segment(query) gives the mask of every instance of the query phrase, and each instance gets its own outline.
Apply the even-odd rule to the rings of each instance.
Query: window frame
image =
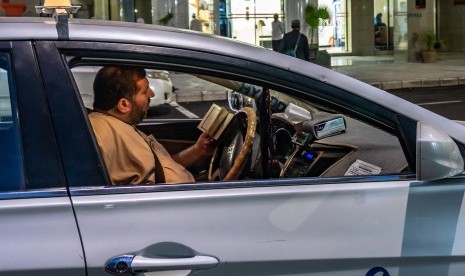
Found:
[[[13,100],[16,104],[16,110],[12,113],[17,119],[20,131],[20,136],[21,154],[23,161],[22,167],[24,171],[25,185],[23,190],[6,193],[0,193],[0,199],[56,197],[67,196],[66,185],[61,164],[52,126],[48,112],[47,103],[44,97],[43,83],[37,66],[36,55],[31,41],[12,41],[8,43],[0,43],[0,51],[7,52],[10,54],[12,63],[12,76],[15,94]]]
[[[334,107],[349,115],[382,129],[396,136],[402,146],[411,149],[411,141],[404,140],[404,136],[399,133],[403,131],[397,114],[385,108],[326,83],[271,66],[236,58],[189,50],[145,45],[138,45],[118,43],[108,43],[56,41],[64,63],[69,62],[69,67],[84,65],[98,65],[118,63],[142,66],[155,69],[163,69],[189,73],[203,74],[250,82],[265,87],[285,92],[297,97],[305,97]],[[411,180],[415,176],[411,174],[397,175],[368,176],[358,177],[335,177],[284,179],[273,179],[274,184],[267,184],[270,180],[242,180],[225,183],[202,183],[129,187],[117,187],[113,186],[100,189],[96,185],[91,189],[80,186],[70,186],[72,193],[80,194],[85,193],[99,194],[116,193],[202,189],[208,189],[230,187],[253,187],[262,186],[342,183]],[[305,79],[296,83],[294,76]],[[404,147],[404,153],[408,161],[409,157]],[[306,88],[298,85],[305,81]],[[275,83],[277,75],[281,81]],[[68,72],[72,78],[71,71],[68,67]],[[160,119],[159,123],[168,123]],[[413,171],[415,167],[409,162]],[[317,88],[312,90],[309,86]],[[81,57],[75,59],[69,57]],[[247,67],[253,69],[248,71]]]

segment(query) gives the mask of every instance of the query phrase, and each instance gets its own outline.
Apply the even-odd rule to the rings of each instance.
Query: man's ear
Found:
[[[125,98],[121,98],[117,103],[117,107],[118,111],[124,114],[125,114],[130,112],[132,107],[131,102],[127,99]]]

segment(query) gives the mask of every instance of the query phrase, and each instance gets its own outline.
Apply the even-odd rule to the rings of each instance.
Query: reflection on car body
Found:
[[[13,116],[2,116],[8,123],[8,128],[0,128],[0,147],[3,153],[0,162],[0,230],[4,251],[0,274],[108,275],[107,271],[129,275],[164,271],[165,275],[372,275],[382,273],[392,275],[462,275],[465,252],[465,188],[463,157],[465,141],[465,127],[371,86],[314,64],[228,39],[165,27],[120,22],[68,20],[69,37],[58,36],[55,18],[0,18],[0,59],[2,110]],[[205,87],[220,87],[216,92],[226,100],[228,90],[242,91],[232,84],[246,84],[261,95],[244,101],[245,106],[236,112],[229,128],[219,140],[217,152],[209,163],[191,169],[198,182],[166,185],[111,186],[73,71],[83,66],[102,66],[106,65],[136,66],[157,72],[179,73],[199,80],[199,89],[206,95]],[[153,134],[172,154],[192,145],[200,132],[198,119],[148,119],[137,126],[143,133]],[[303,109],[304,118],[295,122],[286,115],[286,109],[272,110],[272,96],[288,107],[291,103]],[[208,171],[217,171],[220,178],[235,169],[232,181],[208,180]],[[192,87],[172,79],[173,85],[183,92]],[[320,133],[322,124],[335,124],[325,133]]]

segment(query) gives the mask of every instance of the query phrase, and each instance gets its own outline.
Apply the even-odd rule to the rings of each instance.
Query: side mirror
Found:
[[[338,114],[332,114],[320,116],[316,114],[313,119],[307,120],[297,124],[295,127],[297,131],[301,131],[311,133],[317,140],[331,136],[340,134],[346,132],[346,123],[344,117]]]
[[[445,133],[440,130],[422,122],[417,122],[417,128],[416,151],[416,168],[417,180],[424,181],[436,180],[453,176],[462,173],[464,170],[464,160],[456,143]]]
[[[236,91],[232,90],[228,91],[228,95],[227,96],[230,109],[236,112],[242,110],[243,107],[250,107],[254,110],[256,111],[256,107],[255,100],[252,98],[244,95]]]

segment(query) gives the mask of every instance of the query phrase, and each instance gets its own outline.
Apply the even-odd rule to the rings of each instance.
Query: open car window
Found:
[[[137,127],[148,135],[152,134],[165,148],[172,155],[194,144],[201,133],[206,114],[212,111],[212,105],[223,110],[232,118],[220,133],[218,147],[212,159],[189,169],[198,181],[212,181],[236,179],[246,179],[326,177],[409,174],[413,172],[409,166],[398,137],[392,134],[337,111],[332,108],[313,103],[308,99],[289,95],[284,91],[277,91],[257,84],[202,74],[200,75],[158,68],[155,72],[163,72],[163,81],[169,82],[174,92],[172,102],[151,106],[147,118]],[[248,150],[239,170],[233,178],[228,178],[228,172],[235,167],[235,161],[243,154],[242,150],[246,143],[248,128],[251,118],[241,110],[247,107],[255,113],[256,129]],[[269,117],[263,116],[262,92],[269,91],[269,108],[271,112]],[[85,82],[79,75],[83,68],[75,67],[73,73],[80,89],[92,82],[91,78],[85,79],[86,85],[78,82]],[[92,105],[92,93],[80,91],[83,104],[89,109]],[[164,93],[163,87],[150,85],[155,95]],[[228,116],[221,117],[214,127],[221,128],[221,124]],[[150,72],[148,78],[154,77]],[[155,70],[147,68],[147,72]],[[265,143],[268,148],[263,149]]]
[[[270,108],[273,114],[271,116],[273,149],[274,153],[271,158],[279,161],[279,175],[277,171],[272,176],[285,178],[304,177],[369,175],[410,173],[411,172],[398,138],[391,134],[348,116],[299,98],[294,97],[280,91],[270,90]],[[246,106],[253,106],[258,113],[262,112],[258,107],[263,88],[256,85],[202,75],[197,77],[194,82],[210,81],[245,96],[240,101],[236,110]],[[231,91],[227,94],[228,108],[237,103],[237,97],[231,97]],[[256,139],[264,136],[259,133]],[[182,87],[177,88],[182,92]]]

